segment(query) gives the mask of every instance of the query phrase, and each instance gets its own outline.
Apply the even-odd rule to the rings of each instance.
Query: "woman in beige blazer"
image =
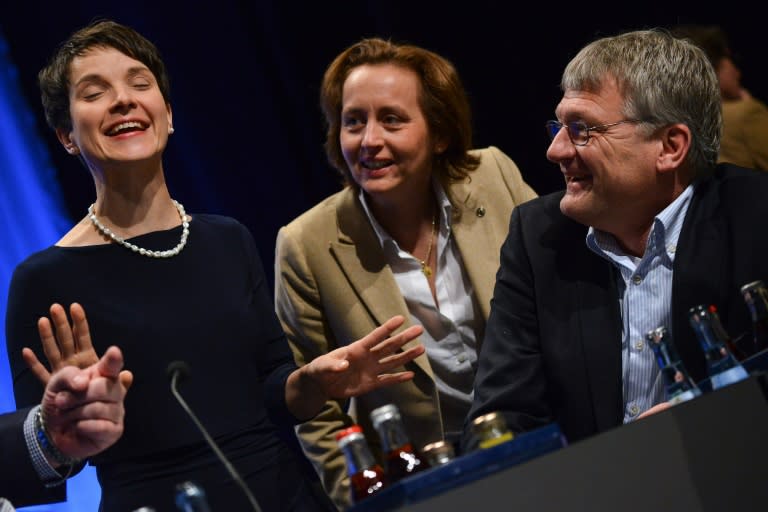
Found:
[[[321,88],[321,103],[328,125],[326,148],[329,160],[344,176],[345,187],[279,230],[276,247],[276,308],[298,364],[305,364],[317,356],[354,341],[396,313],[407,317],[407,325],[422,324],[425,332],[419,340],[427,351],[407,366],[416,373],[412,381],[373,392],[348,402],[329,401],[315,418],[296,427],[300,443],[319,474],[325,488],[340,510],[351,505],[344,457],[336,444],[335,433],[354,423],[360,424],[375,454],[381,457],[379,439],[368,418],[371,410],[384,404],[394,403],[400,410],[410,437],[417,449],[438,440],[456,441],[471,401],[477,355],[489,309],[501,247],[513,207],[537,195],[524,181],[515,163],[496,147],[472,151],[470,108],[463,86],[452,64],[429,50],[375,38],[364,39],[343,51],[327,68]]]

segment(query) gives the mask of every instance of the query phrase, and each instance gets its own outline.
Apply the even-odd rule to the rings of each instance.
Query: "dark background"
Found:
[[[741,60],[744,84],[756,97],[767,100],[765,19],[734,2],[718,7],[674,4],[570,2],[566,4],[493,2],[386,1],[268,2],[223,0],[202,3],[174,1],[174,6],[163,2],[49,2],[14,0],[0,8],[0,27],[8,42],[26,99],[37,116],[40,134],[48,144],[68,210],[73,220],[81,218],[95,197],[91,177],[78,161],[66,154],[44,122],[35,77],[59,42],[95,17],[108,17],[132,26],[158,45],[170,73],[175,131],[165,155],[165,167],[171,193],[190,213],[209,212],[234,216],[253,230],[270,280],[277,229],[340,187],[336,172],[327,164],[323,150],[324,128],[317,102],[318,88],[325,66],[344,48],[364,36],[379,36],[420,45],[444,55],[456,65],[468,91],[474,112],[475,146],[497,145],[518,163],[526,179],[540,195],[561,188],[562,181],[556,167],[545,160],[546,140],[543,123],[550,118],[561,95],[558,86],[561,70],[579,48],[595,37],[630,29],[686,23],[717,23],[726,29]]]

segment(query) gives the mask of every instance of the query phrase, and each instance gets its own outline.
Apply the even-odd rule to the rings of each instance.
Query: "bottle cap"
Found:
[[[444,441],[438,441],[425,445],[421,451],[430,466],[438,466],[450,462],[455,456],[454,450],[452,445]]]
[[[764,287],[764,283],[760,280],[756,280],[756,281],[751,282],[744,285],[739,289],[743,293],[749,292],[757,288]]]
[[[349,427],[340,431],[336,435],[336,440],[338,441],[347,436],[351,434],[358,433],[362,433],[362,428],[358,425],[353,425]]]
[[[398,408],[393,404],[386,404],[371,411],[370,415],[371,421],[373,424],[374,428],[378,428],[378,425],[384,421],[394,418],[400,418],[400,414]]]
[[[472,428],[479,441],[480,448],[487,448],[508,440],[512,440],[514,436],[507,426],[504,417],[497,412],[492,412],[475,418],[472,423]]]
[[[662,340],[667,337],[668,331],[665,326],[660,326],[651,330],[646,333],[646,339],[651,342],[655,344],[660,344]]]
[[[484,415],[479,416],[473,420],[473,428],[485,429],[486,427],[503,426],[506,430],[506,426],[503,419],[498,412],[491,412]]]

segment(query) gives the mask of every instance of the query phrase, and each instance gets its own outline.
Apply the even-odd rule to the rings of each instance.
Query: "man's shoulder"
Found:
[[[768,172],[760,171],[741,167],[731,164],[723,163],[717,165],[712,172],[698,181],[695,186],[691,209],[695,212],[694,216],[699,219],[706,218],[710,216],[717,218],[727,217],[739,222],[745,216],[753,216],[755,220],[765,218],[768,214]]]
[[[531,237],[546,246],[559,247],[571,245],[575,239],[582,241],[588,227],[563,214],[560,208],[560,202],[566,191],[560,190],[535,198],[515,207],[513,218],[517,218],[523,237]]]
[[[768,172],[742,167],[732,164],[726,163],[722,163],[717,165],[711,175],[703,179],[701,184],[706,186],[697,188],[705,191],[709,187],[717,189],[720,195],[727,197],[738,194],[741,198],[744,193],[748,196],[762,197],[765,198],[765,194],[768,189]]]
[[[560,211],[560,202],[565,194],[565,190],[559,190],[534,198],[515,207],[520,210],[521,214],[530,214],[534,213],[539,214],[544,213],[553,214],[565,218]]]

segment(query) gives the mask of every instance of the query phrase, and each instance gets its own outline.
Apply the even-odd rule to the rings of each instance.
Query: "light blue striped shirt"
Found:
[[[682,194],[655,217],[642,259],[628,254],[621,249],[613,236],[590,227],[586,239],[587,246],[597,254],[613,263],[618,270],[617,284],[619,292],[619,304],[622,317],[622,363],[624,423],[632,421],[642,412],[665,400],[664,385],[651,347],[646,344],[645,333],[661,325],[671,329],[670,317],[672,289],[673,264],[680,231],[693,194],[693,185],[689,185]]]

